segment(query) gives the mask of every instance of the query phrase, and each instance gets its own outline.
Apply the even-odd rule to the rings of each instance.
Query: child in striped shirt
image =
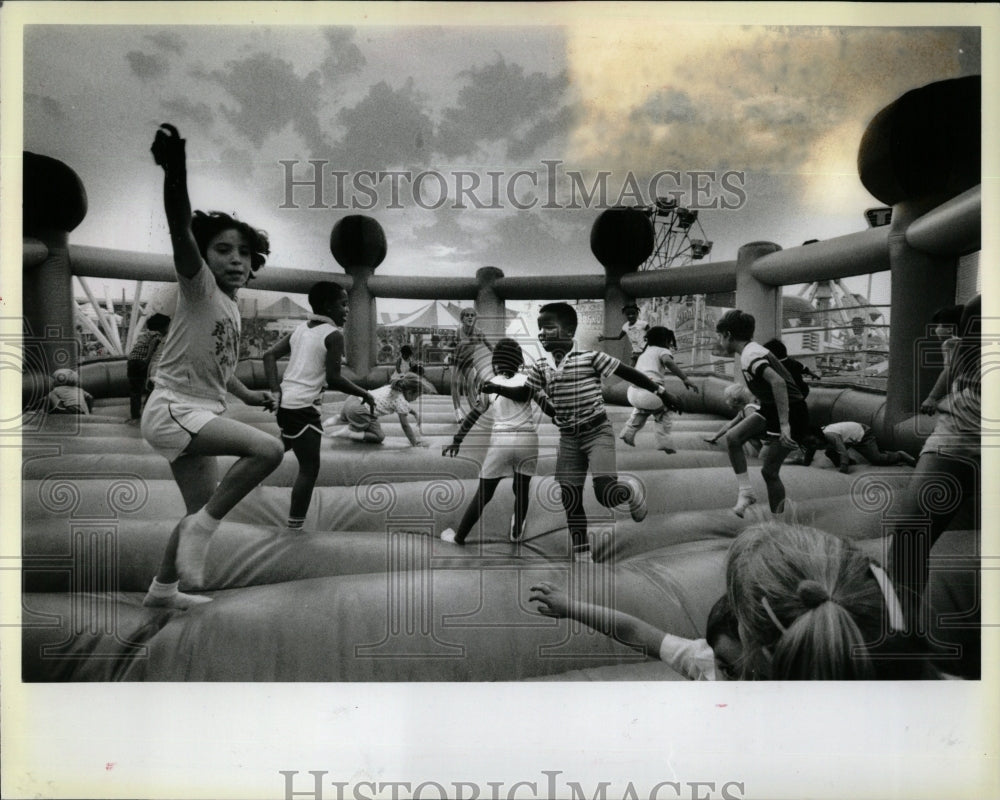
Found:
[[[572,542],[574,560],[587,561],[591,560],[591,548],[587,536],[588,521],[583,506],[583,487],[588,472],[592,473],[595,496],[607,509],[626,504],[634,521],[640,522],[647,514],[643,487],[634,477],[620,482],[617,474],[614,430],[606,414],[602,394],[602,379],[615,375],[656,395],[667,410],[679,410],[676,397],[644,374],[605,353],[578,349],[574,338],[577,326],[577,314],[571,305],[562,302],[543,305],[538,316],[539,339],[544,350],[552,356],[554,364],[544,360],[535,363],[528,372],[526,386],[514,388],[487,381],[482,390],[519,401],[532,397],[545,409],[546,397],[554,413],[554,421],[560,432],[555,472]]]

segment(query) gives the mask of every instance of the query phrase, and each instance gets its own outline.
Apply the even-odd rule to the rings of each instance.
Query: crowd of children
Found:
[[[385,438],[378,418],[395,413],[412,446],[428,446],[413,404],[422,391],[422,367],[404,347],[388,384],[369,392],[342,374],[343,327],[349,311],[346,292],[337,282],[318,282],[308,293],[313,315],[263,354],[269,391],[250,390],[235,377],[240,322],[235,296],[270,253],[267,234],[227,214],[192,212],[187,190],[185,143],[174,126],[162,125],[151,149],[164,174],[164,201],[179,289],[173,318],[151,318],[130,356],[131,417],[141,416],[142,436],[169,462],[187,511],[174,528],[144,604],[185,609],[211,598],[179,591],[204,587],[207,549],[221,519],[293,451],[300,466],[291,493],[287,528],[302,529],[320,469],[323,436],[380,444]],[[574,619],[667,662],[691,679],[916,677],[926,662],[880,660],[877,644],[902,627],[926,581],[926,563],[920,559],[948,519],[942,518],[921,551],[902,527],[893,541],[892,570],[905,595],[901,603],[886,572],[840,537],[803,526],[768,521],[752,525],[734,541],[727,560],[727,593],[712,607],[704,640],[684,640],[625,613],[586,602],[543,580],[530,588],[540,614]],[[637,523],[646,517],[645,485],[617,473],[614,431],[604,405],[601,382],[613,375],[627,382],[632,414],[619,437],[630,446],[650,415],[655,419],[657,448],[672,453],[670,413],[680,410],[681,400],[666,389],[667,372],[677,377],[688,391],[699,391],[673,359],[676,340],[669,329],[640,322],[636,305],[627,305],[621,335],[632,343],[632,365],[577,343],[577,314],[571,305],[557,301],[540,307],[537,337],[547,357],[527,366],[519,343],[507,337],[492,343],[477,325],[473,309],[462,310],[451,384],[458,431],[441,455],[457,457],[467,434],[483,418],[491,436],[476,491],[457,528],[439,534],[446,543],[464,544],[503,479],[513,478],[514,510],[508,529],[511,542],[523,539],[538,455],[537,406],[559,431],[555,473],[575,561],[591,560],[583,490],[589,474],[597,501],[604,507],[625,509]],[[757,442],[771,513],[783,512],[786,492],[779,473],[787,454],[801,445],[811,455],[821,446],[840,471],[848,471],[852,449],[874,464],[915,463],[905,451],[881,452],[869,427],[853,422],[832,423],[818,431],[810,426],[803,366],[789,357],[781,342],[755,343],[755,319],[739,309],[723,315],[716,327],[716,353],[736,356],[744,383],[727,388],[726,400],[739,414],[705,441],[724,440],[737,481],[736,515],[743,516],[757,500],[748,475],[746,445]],[[914,493],[936,472],[945,471],[974,493],[979,417],[977,303],[936,320],[945,343],[945,371],[921,409],[938,415],[938,426],[921,453]],[[58,371],[48,400],[53,413],[89,413],[93,403],[71,370]],[[224,416],[227,394],[276,413],[281,439]],[[347,394],[338,418],[322,423],[321,402],[326,388]],[[480,345],[492,351],[493,378],[480,383],[473,356]],[[220,454],[238,458],[220,480],[215,462]],[[154,386],[148,388],[150,357],[159,352]],[[468,414],[459,410],[462,393],[472,398]],[[278,360],[287,357],[284,373],[279,377]]]

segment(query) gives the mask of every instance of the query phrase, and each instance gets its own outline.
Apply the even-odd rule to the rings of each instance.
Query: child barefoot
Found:
[[[489,449],[482,465],[478,489],[462,518],[457,531],[450,528],[441,533],[441,539],[455,544],[462,544],[492,498],[499,483],[503,478],[513,476],[514,486],[515,510],[510,522],[509,537],[511,541],[518,541],[522,535],[530,497],[529,492],[531,476],[535,473],[538,449],[537,425],[528,399],[517,401],[498,396],[485,412],[475,406],[468,414],[451,444],[443,447],[442,456],[456,456],[464,439],[481,415],[486,414],[492,421],[492,432]],[[507,338],[499,340],[493,351],[492,364],[496,376],[489,383],[510,387],[525,386],[527,377],[518,373],[523,363],[523,352],[516,341]]]
[[[348,299],[346,291],[338,283],[323,281],[310,288],[308,299],[316,318],[304,323],[280,340],[263,355],[264,371],[273,392],[279,395],[277,418],[285,450],[292,449],[299,463],[299,469],[291,494],[291,501],[287,525],[290,530],[302,530],[320,467],[320,449],[323,430],[320,415],[320,408],[324,386],[358,397],[372,409],[375,402],[371,395],[341,374],[341,361],[344,349],[343,326],[348,313]],[[277,360],[286,355],[290,356],[280,385],[278,379]]]
[[[421,378],[413,371],[395,378],[388,384],[371,392],[370,397],[375,403],[370,407],[366,401],[356,397],[350,397],[344,402],[339,419],[342,425],[330,431],[329,436],[345,438],[366,442],[381,443],[386,437],[377,418],[396,412],[404,433],[413,447],[428,447],[428,442],[421,436],[419,415],[408,405],[415,401],[422,391]],[[416,432],[408,421],[410,416],[414,418],[417,428]]]
[[[275,403],[269,392],[248,390],[235,376],[241,322],[235,294],[263,264],[270,247],[266,234],[221,212],[192,215],[186,181],[185,143],[174,126],[162,125],[151,148],[155,162],[164,169],[164,204],[171,237],[178,284],[176,312],[162,348],[162,358],[156,372],[156,384],[143,413],[140,432],[153,449],[168,459],[188,512],[172,532],[160,567],[143,604],[182,608],[211,599],[178,592],[179,577],[193,588],[201,587],[209,541],[224,516],[283,460],[280,442],[251,426],[219,416],[225,411],[227,389],[245,403],[273,409]],[[234,455],[239,457],[220,482],[217,478],[216,455]]]
[[[719,598],[710,611],[707,622],[705,639],[692,640],[669,634],[631,615],[607,607],[570,599],[566,592],[545,581],[531,587],[530,601],[539,602],[538,613],[557,618],[572,618],[644,654],[658,653],[659,658],[689,680],[735,680],[740,674],[742,651],[737,621],[726,595]]]
[[[648,417],[652,414],[657,426],[656,436],[657,448],[669,454],[676,453],[670,435],[672,428],[672,412],[668,411],[657,396],[635,386],[630,386],[627,391],[627,397],[634,410],[622,431],[620,437],[628,446],[635,446],[635,436],[645,424]],[[635,368],[649,377],[659,386],[663,386],[667,370],[680,378],[687,389],[698,393],[698,389],[674,361],[673,350],[677,345],[673,332],[666,327],[654,326],[645,333],[646,346],[635,363]]]

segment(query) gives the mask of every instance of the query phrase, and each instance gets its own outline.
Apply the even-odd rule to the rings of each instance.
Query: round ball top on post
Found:
[[[649,257],[654,248],[654,230],[652,222],[643,211],[632,207],[613,207],[602,212],[595,221],[591,231],[590,243],[593,254],[604,267],[608,275],[616,274],[620,275],[633,271]]]
[[[64,163],[54,158],[25,151],[23,155],[23,234],[30,236],[42,230],[58,230],[68,233],[75,229],[85,217],[87,212],[87,198],[84,186],[78,175]]]
[[[387,253],[387,244],[384,231],[379,223],[373,218],[363,215],[351,215],[342,218],[333,226],[330,237],[330,250],[337,263],[341,265],[349,275],[353,269],[365,268],[373,270],[381,264]]]
[[[981,183],[981,76],[976,75],[932,83],[907,92],[876,114],[863,134],[858,153],[859,176],[866,189],[881,202],[891,206],[904,201],[938,197],[947,199]]]
[[[480,285],[490,284],[504,277],[504,273],[500,268],[493,266],[484,266],[476,270],[476,279]]]

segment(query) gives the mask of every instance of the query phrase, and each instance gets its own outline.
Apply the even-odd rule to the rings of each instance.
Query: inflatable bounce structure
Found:
[[[656,451],[652,432],[640,432],[634,448],[618,441],[618,473],[635,477],[645,490],[650,514],[641,523],[598,505],[588,483],[585,496],[595,563],[574,563],[553,469],[558,432],[544,416],[539,427],[540,455],[525,535],[515,543],[506,534],[514,502],[504,482],[463,549],[439,540],[440,531],[456,525],[476,486],[489,432],[476,426],[456,458],[441,457],[456,429],[442,369],[425,376],[441,393],[418,400],[428,449],[410,447],[398,425],[386,424],[387,440],[376,446],[339,439],[324,442],[319,478],[303,533],[288,532],[284,524],[297,464],[292,454],[224,520],[209,549],[205,590],[214,601],[186,611],[146,608],[140,603],[184,505],[165,459],[153,453],[129,419],[125,361],[74,363],[71,275],[173,281],[171,258],[72,246],[68,235],[87,213],[84,189],[70,168],[52,159],[25,154],[24,298],[26,331],[22,451],[23,677],[24,681],[467,681],[680,679],[670,668],[580,624],[540,616],[528,601],[529,587],[542,580],[567,587],[680,636],[702,637],[709,608],[724,591],[723,563],[730,540],[754,520],[731,513],[736,487],[726,452],[703,441],[731,414],[722,397],[727,380],[694,374],[698,395],[668,381],[685,406],[674,425],[675,454]],[[780,335],[780,286],[888,270],[893,274],[889,390],[883,393],[817,383],[807,399],[814,426],[850,419],[872,427],[882,445],[916,454],[934,422],[914,413],[937,371],[913,356],[933,310],[955,295],[957,259],[980,248],[978,78],[908,92],[878,115],[866,131],[858,157],[862,182],[893,210],[891,225],[790,250],[764,241],[743,245],[735,260],[654,272],[635,272],[652,248],[650,222],[632,209],[607,210],[594,224],[590,244],[606,275],[508,278],[496,267],[483,267],[474,278],[432,279],[375,275],[388,246],[377,221],[347,216],[333,227],[330,250],[347,275],[264,269],[254,288],[304,291],[316,280],[335,280],[349,290],[351,309],[346,335],[350,375],[367,387],[384,384],[388,370],[375,366],[375,297],[462,299],[473,302],[489,336],[508,299],[604,299],[606,335],[619,331],[623,301],[646,297],[734,290],[738,307],[756,316],[758,342]],[[855,539],[882,560],[889,498],[909,479],[910,468],[863,466],[844,476],[820,456],[812,467],[785,465],[781,474],[800,521]],[[978,524],[975,507],[956,518],[933,552],[950,565],[931,586],[942,615],[933,634],[942,644],[962,645],[951,672],[978,676]],[[76,367],[83,387],[97,399],[90,416],[47,415],[39,408],[53,369]],[[278,436],[273,414],[232,401],[227,414]],[[609,416],[618,431],[629,412],[623,383],[605,385]],[[243,361],[237,374],[250,388],[266,387],[261,362]],[[336,414],[343,396],[325,395],[323,418]],[[766,496],[757,461],[749,467],[760,498]]]

